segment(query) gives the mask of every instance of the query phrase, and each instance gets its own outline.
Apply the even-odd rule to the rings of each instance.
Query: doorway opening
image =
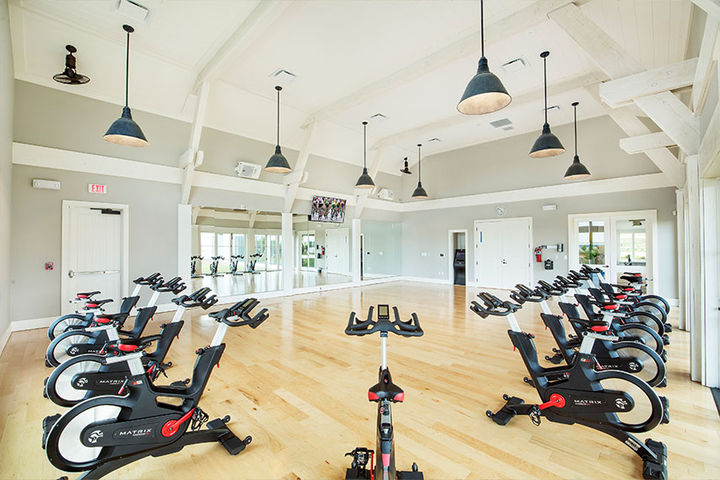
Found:
[[[448,230],[448,273],[451,284],[466,286],[466,249],[467,229],[459,229],[457,230]]]
[[[474,268],[475,286],[491,288],[512,289],[516,283],[532,284],[533,273],[531,260],[532,248],[532,218],[528,217],[514,218],[475,221],[474,230]]]

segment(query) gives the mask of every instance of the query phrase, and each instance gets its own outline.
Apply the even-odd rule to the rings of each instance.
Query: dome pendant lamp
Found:
[[[368,172],[366,164],[366,133],[368,121],[362,122],[363,126],[363,167],[362,173],[355,184],[355,188],[364,189],[371,189],[375,187],[375,185],[371,177]]]
[[[406,174],[410,174],[413,173],[409,170],[408,157],[404,157],[404,168],[399,171],[402,173]]]
[[[577,106],[580,102],[575,102],[571,104],[574,108],[574,119],[575,149],[575,153],[573,161],[567,170],[564,176],[564,180],[576,180],[586,178],[591,175],[588,169],[581,163],[577,154]]]
[[[544,107],[545,122],[543,126],[541,134],[532,146],[529,156],[533,158],[541,158],[555,156],[562,154],[565,150],[559,139],[551,132],[547,117],[547,79],[546,60],[550,53],[549,51],[543,51],[540,55],[543,59],[544,81]]]
[[[470,81],[467,86],[457,107],[457,109],[460,113],[468,115],[478,115],[485,114],[497,111],[505,107],[510,104],[512,98],[507,92],[501,81],[497,76],[490,72],[487,60],[484,54],[484,33],[483,0],[480,0],[481,51],[481,57],[478,64],[478,69],[476,74]]]
[[[123,25],[123,28],[127,35],[126,42],[126,62],[125,95],[125,105],[122,111],[121,117],[114,121],[104,135],[104,139],[109,142],[117,144],[138,147],[146,146],[148,142],[139,125],[133,120],[130,109],[128,105],[129,62],[129,43],[130,35],[135,29],[129,25]]]
[[[279,143],[280,133],[280,92],[283,88],[280,86],[275,86],[275,90],[277,91],[277,129],[276,127],[277,138],[275,152],[270,158],[265,166],[264,170],[270,173],[275,173],[286,174],[291,172],[292,170],[287,160],[282,153]]]
[[[421,165],[420,167],[421,161],[421,144],[418,144],[418,184],[412,195],[412,199],[424,199],[428,198],[428,194],[423,187],[421,181]]]

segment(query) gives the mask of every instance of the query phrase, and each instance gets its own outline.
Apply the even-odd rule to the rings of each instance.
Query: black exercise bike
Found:
[[[539,365],[532,335],[521,331],[513,313],[522,307],[509,301],[503,301],[485,291],[478,295],[484,306],[473,300],[470,309],[483,318],[493,315],[506,317],[510,326],[508,333],[513,344],[519,351],[542,402],[538,404],[526,404],[521,398],[502,395],[506,403],[498,412],[487,411],[486,415],[499,425],[506,425],[515,415],[528,415],[535,425],[539,425],[543,416],[550,421],[569,425],[577,423],[610,435],[622,442],[637,454],[643,461],[643,479],[667,480],[667,448],[663,443],[647,439],[644,444],[632,434],[650,431],[661,423],[669,423],[668,405],[667,400],[658,396],[648,384],[637,377],[621,371],[611,370],[597,371],[593,368],[597,361],[591,353],[595,339],[602,339],[602,335],[593,332],[585,333],[582,344],[570,365],[545,368]]]
[[[142,362],[143,351],[130,353],[110,359],[109,363],[126,362],[131,375],[118,390],[117,395],[105,395],[86,400],[62,414],[43,419],[43,446],[50,462],[59,469],[70,472],[86,472],[81,479],[97,479],[123,466],[148,456],[161,456],[177,452],[188,445],[218,441],[231,455],[238,455],[252,440],[251,436],[240,439],[227,427],[230,417],[217,418],[207,423],[207,428],[202,428],[209,417],[198,405],[213,369],[219,362],[225,348],[223,341],[227,328],[248,325],[255,329],[269,317],[267,310],[263,309],[251,318],[248,313],[237,317],[229,308],[209,315],[219,324],[210,346],[198,349],[191,382],[187,385],[155,386],[149,380]],[[168,404],[161,400],[169,398],[179,399],[179,405]]]
[[[380,332],[382,349],[382,356],[378,383],[368,390],[368,401],[378,402],[377,421],[377,433],[376,450],[359,447],[345,455],[353,458],[351,467],[346,472],[346,480],[423,480],[423,473],[419,472],[417,464],[413,463],[411,471],[397,471],[395,465],[395,454],[391,407],[391,403],[404,401],[404,391],[393,383],[387,363],[387,340],[389,332],[406,337],[415,337],[422,336],[424,332],[421,328],[416,314],[412,312],[410,321],[401,321],[397,307],[393,307],[394,322],[390,320],[390,309],[388,305],[379,304],[378,309],[377,321],[372,321],[374,306],[369,307],[367,320],[362,321],[352,312],[345,330],[345,334],[361,336]],[[380,458],[374,458],[376,452]],[[370,468],[366,468],[369,462]]]

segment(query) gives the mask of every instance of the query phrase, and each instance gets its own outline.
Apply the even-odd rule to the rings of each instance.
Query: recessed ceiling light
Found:
[[[526,61],[522,58],[519,57],[511,60],[501,65],[501,68],[505,71],[509,73],[516,72],[526,67],[527,65]]]
[[[371,116],[370,117],[371,120],[383,120],[387,119],[387,116],[381,113],[377,113]]]
[[[293,82],[297,77],[295,74],[284,69],[278,69],[271,74],[270,77],[275,79],[279,83],[282,85],[287,85]]]

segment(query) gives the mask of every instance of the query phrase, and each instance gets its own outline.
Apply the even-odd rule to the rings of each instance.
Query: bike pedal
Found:
[[[664,330],[667,332],[672,332],[673,330],[672,324],[666,323],[664,325]]]
[[[657,459],[643,459],[643,478],[649,480],[667,480],[667,447],[661,442],[657,442],[650,439],[647,439],[645,443],[646,447],[654,453]]]
[[[217,418],[213,420],[212,420],[207,423],[207,428],[210,429],[216,429],[225,427],[226,423],[222,420],[224,419]]]
[[[670,340],[668,335],[667,334],[663,334],[662,337],[663,343],[664,345],[668,345],[670,344]]]
[[[45,449],[47,442],[47,437],[54,424],[58,421],[61,416],[60,413],[52,416],[46,416],[43,420],[42,425],[43,431],[42,444],[42,448]]]
[[[244,439],[240,439],[240,438],[231,433],[227,436],[221,437],[219,441],[228,452],[232,455],[236,455],[243,451],[246,447],[252,441],[252,437],[248,436]]]
[[[661,422],[663,424],[667,424],[670,422],[669,411],[669,401],[667,397],[661,396],[659,397],[663,406],[663,414]]]
[[[667,351],[665,350],[664,349],[661,355],[660,355],[663,362],[667,362],[668,358]]]

